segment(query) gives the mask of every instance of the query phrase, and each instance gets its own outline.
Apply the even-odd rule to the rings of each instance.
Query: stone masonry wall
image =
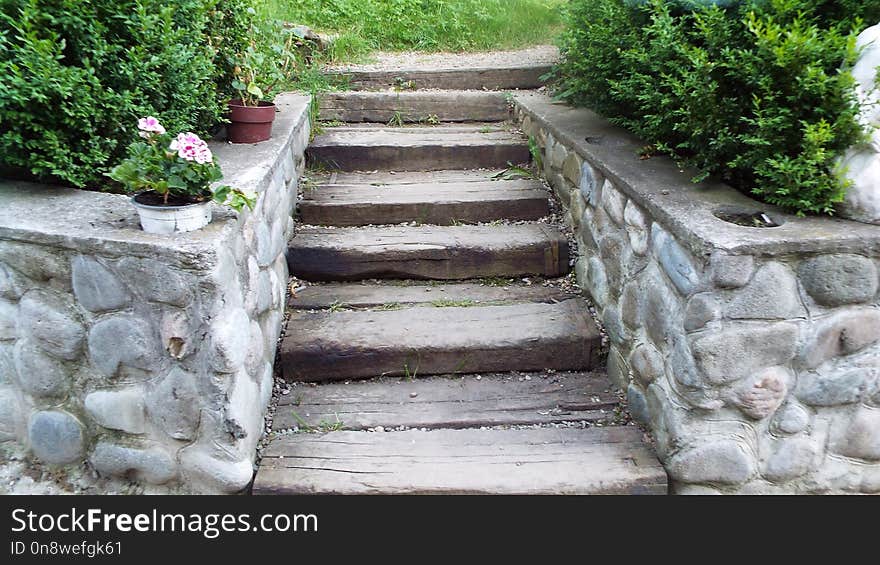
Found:
[[[615,128],[591,112],[554,103],[543,95],[517,94],[517,112],[524,130],[543,148],[545,176],[568,211],[567,218],[576,233],[581,255],[575,268],[580,286],[592,296],[611,343],[607,371],[627,393],[631,413],[652,428],[658,452],[678,493],[880,493],[880,300],[878,294],[880,227],[828,218],[796,218],[750,199],[727,186],[713,183],[694,184],[666,158],[638,159],[639,140]],[[716,218],[717,211],[765,212],[781,226],[770,228],[743,227]]]
[[[254,210],[237,213],[215,206],[213,223],[201,230],[169,237],[143,233],[127,196],[0,181],[0,403],[0,441],[19,441],[41,462],[71,471],[89,464],[99,475],[120,477],[170,490],[209,493],[237,492],[247,486],[252,477],[256,446],[264,427],[263,416],[271,396],[275,348],[281,327],[288,274],[284,251],[293,229],[292,211],[309,135],[309,97],[285,94],[277,99],[279,111],[271,140],[257,145],[235,146],[219,143],[211,145],[225,172],[225,183],[260,193]]]

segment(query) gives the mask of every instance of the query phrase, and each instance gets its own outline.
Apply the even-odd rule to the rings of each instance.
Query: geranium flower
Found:
[[[183,159],[189,161],[194,161],[200,164],[203,164],[212,162],[213,156],[205,141],[192,132],[180,133],[170,144],[169,149],[177,152],[178,156]]]
[[[138,129],[140,130],[139,135],[144,138],[148,138],[155,134],[160,135],[167,133],[165,129],[158,120],[158,119],[152,116],[147,116],[138,120]]]
[[[209,148],[205,145],[196,155],[195,159],[197,163],[202,164],[211,163],[213,159],[213,155]]]

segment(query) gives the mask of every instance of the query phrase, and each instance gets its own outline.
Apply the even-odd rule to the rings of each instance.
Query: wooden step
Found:
[[[571,299],[555,304],[522,304],[495,306],[413,308],[394,310],[322,312],[295,311],[291,315],[280,348],[280,362],[284,378],[291,381],[323,381],[392,376],[519,371],[562,370],[588,370],[596,366],[600,335],[582,299]]]
[[[291,241],[288,250],[288,261],[291,274],[306,280],[353,280],[375,278],[427,279],[449,280],[499,276],[538,275],[553,277],[565,274],[569,269],[567,240],[557,229],[543,223],[527,223],[516,225],[484,226],[407,226],[340,228],[303,227]]]
[[[396,69],[392,71],[348,69],[332,70],[327,72],[331,79],[345,81],[348,88],[354,90],[383,90],[391,88],[461,90],[496,90],[535,89],[543,86],[544,81],[540,78],[551,71],[553,65],[545,63],[512,67],[437,68],[431,69],[414,67]]]
[[[299,206],[300,219],[304,224],[342,226],[354,226],[376,224],[393,224],[413,221],[438,225],[448,225],[460,222],[488,222],[499,219],[520,220],[536,220],[549,214],[548,194],[539,180],[499,180],[479,182],[373,186],[368,184],[327,184],[305,191]]]
[[[526,302],[555,303],[575,296],[556,287],[515,283],[500,285],[493,280],[493,285],[478,282],[468,283],[421,285],[417,284],[333,283],[307,286],[289,297],[288,309],[364,308],[389,307],[397,305],[496,305]]]
[[[543,373],[503,375],[465,376],[459,378],[427,377],[413,380],[389,379],[347,383],[329,383],[316,386],[305,384],[297,385],[289,394],[280,397],[273,421],[274,430],[297,428],[320,429],[327,426],[350,430],[360,430],[381,427],[389,431],[399,427],[456,429],[470,427],[542,424],[566,422],[608,422],[613,418],[618,399],[605,375],[561,372],[548,375]]]
[[[641,438],[641,433],[635,426],[585,429],[478,429],[392,432],[337,431],[332,433],[287,435],[273,439],[265,451],[253,487],[253,494],[612,494],[666,494],[667,479],[663,468]]]
[[[321,120],[348,122],[373,122],[385,124],[397,120],[409,123],[422,123],[435,121],[446,122],[491,122],[504,121],[510,118],[510,110],[503,94],[499,92],[467,91],[390,91],[373,92],[355,91],[325,93],[320,100],[320,116]]]
[[[452,170],[426,171],[381,171],[357,172],[335,171],[331,173],[311,173],[312,179],[319,183],[330,184],[368,184],[374,186],[421,184],[457,183],[476,182],[485,182],[497,179],[504,173],[504,169],[454,169]]]
[[[345,171],[367,171],[381,169],[400,171],[420,171],[462,168],[503,168],[511,164],[527,163],[530,159],[529,149],[524,137],[518,133],[487,127],[436,127],[351,127],[329,128],[316,138],[306,151],[312,164]]]

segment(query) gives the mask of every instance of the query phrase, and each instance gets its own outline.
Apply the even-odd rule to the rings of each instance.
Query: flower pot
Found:
[[[133,196],[132,202],[139,214],[141,226],[145,232],[156,234],[169,234],[186,232],[200,229],[209,224],[212,218],[211,213],[211,202],[207,200],[202,202],[161,205],[153,203],[162,197],[151,191],[146,191]]]
[[[229,117],[231,122],[227,126],[227,132],[228,140],[233,143],[254,143],[267,140],[271,137],[272,122],[275,120],[276,107],[272,102],[261,101],[258,106],[244,106],[240,99],[230,100],[228,105],[230,112]]]

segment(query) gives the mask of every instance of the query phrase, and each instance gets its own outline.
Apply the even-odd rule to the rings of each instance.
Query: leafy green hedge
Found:
[[[169,131],[206,132],[219,122],[232,72],[226,60],[227,51],[238,48],[248,26],[250,0],[89,0],[4,0],[0,5],[0,119],[0,168],[21,172],[38,179],[81,187],[97,187],[107,182],[102,174],[120,161],[129,142],[137,136],[136,119],[147,115],[157,116]]]
[[[701,171],[696,181],[713,174],[760,199],[802,213],[833,213],[835,204],[841,201],[846,187],[833,170],[837,155],[865,135],[857,121],[852,75],[839,69],[854,61],[856,33],[880,19],[880,0],[672,0],[572,0],[567,16],[569,25],[562,41],[564,59],[559,68],[559,96],[573,103],[588,105],[680,161]]]

